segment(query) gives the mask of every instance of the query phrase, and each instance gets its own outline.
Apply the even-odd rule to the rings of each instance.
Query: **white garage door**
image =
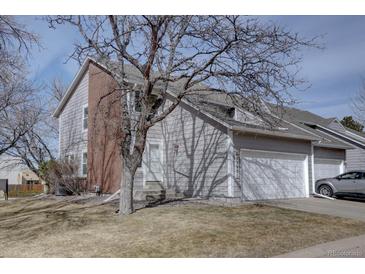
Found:
[[[242,194],[244,200],[252,200],[275,199],[302,197],[308,197],[308,168],[306,155],[298,154],[285,154],[274,152],[267,152],[248,150],[241,150],[241,172]]]
[[[342,161],[340,160],[326,159],[314,159],[314,172],[315,180],[319,180],[319,179],[335,177],[343,172],[342,167]]]

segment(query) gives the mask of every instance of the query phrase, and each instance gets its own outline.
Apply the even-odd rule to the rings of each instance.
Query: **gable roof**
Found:
[[[338,134],[344,134],[348,128],[342,126],[339,122],[339,124],[344,130],[344,132],[334,129],[330,127],[333,122],[338,122],[337,118],[325,118],[310,112],[290,107],[285,107],[283,114],[283,118],[292,122],[296,124],[306,130],[308,130],[314,134],[320,136],[320,142],[315,143],[315,145],[320,146],[337,147],[341,148],[350,149],[354,148],[353,144],[350,144],[335,136],[330,132],[335,132]],[[346,136],[350,139],[352,137]]]
[[[231,130],[267,135],[315,141],[322,141],[323,137],[309,129],[295,123],[291,119],[285,120],[274,117],[277,127],[267,127],[241,122],[227,116],[224,111],[217,111],[217,109],[212,107],[215,104],[207,99],[209,96],[217,103],[223,106],[226,110],[232,107],[235,107],[228,95],[215,92],[207,92],[203,97],[199,94],[200,99],[206,100],[206,104],[203,106],[197,99],[196,94],[187,96],[181,102],[191,106],[204,115],[214,119],[224,126]],[[65,94],[53,114],[54,117],[58,118],[87,70],[91,62],[108,73],[108,69],[98,62],[88,56],[83,63],[71,83]],[[126,65],[125,68],[126,76],[126,80],[135,83],[143,83],[143,79],[141,74],[137,69],[130,65]],[[293,114],[301,116],[299,119],[321,121],[326,119],[308,112],[295,109],[292,109]],[[179,90],[184,82],[180,81],[169,86],[169,94],[175,97]],[[344,147],[343,143],[334,144],[333,140],[329,145],[333,145],[337,147]]]
[[[87,57],[82,64],[79,69],[68,88],[64,96],[61,100],[59,104],[52,115],[53,117],[58,118],[62,112],[64,107],[65,106],[75,90],[77,86],[88,69],[90,63],[97,66],[108,74],[109,70],[102,64],[98,62],[93,58]],[[134,83],[139,83],[143,84],[143,79],[141,74],[134,66],[125,64],[126,81]],[[183,81],[178,81],[180,82],[174,84],[170,86],[170,91],[174,91],[176,92],[183,83]]]
[[[82,65],[69,86],[60,102],[52,115],[53,117],[58,118],[62,111],[64,107],[65,106],[72,95],[74,91],[84,75],[88,68],[89,63],[91,60],[90,58],[86,58]]]

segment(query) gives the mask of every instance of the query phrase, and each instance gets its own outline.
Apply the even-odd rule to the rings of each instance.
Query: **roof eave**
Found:
[[[321,130],[325,132],[328,131],[334,133],[332,134],[337,134],[337,135],[342,137],[346,139],[346,138],[351,140],[347,142],[352,142],[364,147],[365,145],[365,143],[364,143],[349,136],[328,128],[321,125],[317,125],[318,128],[323,129]],[[342,141],[342,142],[346,142],[347,141]]]
[[[53,113],[52,116],[58,119],[62,111],[68,100],[72,94],[72,93],[81,79],[88,68],[89,62],[93,60],[92,59],[88,57],[84,60],[84,61],[79,70],[75,76],[65,94],[58,105],[56,109]]]
[[[350,145],[331,144],[322,143],[318,142],[314,142],[313,145],[317,147],[333,148],[338,149],[355,149],[355,147]]]
[[[233,126],[232,129],[234,131],[249,133],[259,134],[262,135],[278,137],[284,137],[294,139],[304,140],[313,141],[319,141],[319,140],[313,137],[306,136],[289,133],[273,131],[270,130],[258,129],[247,128],[239,126]]]

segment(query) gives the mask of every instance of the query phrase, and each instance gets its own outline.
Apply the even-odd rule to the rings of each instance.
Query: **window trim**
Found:
[[[81,123],[82,128],[82,132],[84,132],[88,131],[88,124],[89,115],[88,104],[84,104],[82,107],[82,125]],[[87,119],[87,126],[85,129],[84,126],[84,120]],[[85,110],[87,107],[88,115],[87,113],[87,118],[85,118]]]

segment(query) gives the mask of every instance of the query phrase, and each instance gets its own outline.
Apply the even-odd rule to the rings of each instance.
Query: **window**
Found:
[[[85,176],[87,175],[87,152],[83,152],[82,157],[82,175]]]
[[[233,155],[234,159],[233,157],[234,165],[234,178],[237,180],[241,179],[240,178],[240,156],[239,152],[236,151]]]
[[[83,106],[82,124],[82,126],[83,130],[87,130],[88,128],[88,106]]]
[[[137,112],[141,112],[141,104],[140,93],[139,91],[135,91],[134,94],[134,110]]]
[[[236,112],[235,108],[229,108],[227,111],[227,113],[230,119],[231,118],[235,118],[236,116]]]
[[[69,164],[71,164],[75,159],[73,154],[69,154],[65,156],[65,161]]]

